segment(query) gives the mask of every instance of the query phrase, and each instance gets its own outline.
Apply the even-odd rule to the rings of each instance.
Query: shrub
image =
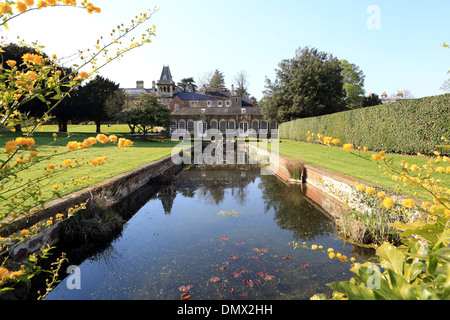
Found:
[[[284,123],[279,126],[279,132],[280,138],[301,141],[308,141],[307,130],[339,139],[358,146],[367,146],[373,150],[383,150],[387,152],[410,154],[431,154],[436,150],[435,146],[440,144],[442,136],[449,136],[450,128],[450,94],[411,100],[342,112],[318,117],[304,118]]]

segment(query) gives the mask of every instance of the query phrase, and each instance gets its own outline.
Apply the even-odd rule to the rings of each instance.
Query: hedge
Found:
[[[407,154],[432,154],[436,149],[445,154],[449,151],[439,150],[435,145],[442,145],[441,137],[444,136],[450,139],[450,94],[442,95],[410,100],[353,110],[317,117],[299,119],[281,124],[279,128],[279,138],[301,141],[306,141],[308,136],[307,131],[339,139],[343,143],[352,143],[356,146],[366,146],[375,151],[384,150],[388,152]]]

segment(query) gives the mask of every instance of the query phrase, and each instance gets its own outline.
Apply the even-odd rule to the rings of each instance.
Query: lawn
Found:
[[[66,159],[77,160],[81,163],[94,158],[107,157],[106,162],[100,166],[84,165],[74,169],[69,169],[59,174],[55,174],[51,179],[47,179],[42,189],[45,198],[53,192],[53,187],[56,183],[60,186],[58,190],[62,195],[70,193],[139,167],[170,155],[177,142],[166,140],[162,142],[142,137],[133,137],[128,134],[128,126],[116,125],[108,128],[106,125],[101,127],[106,135],[114,134],[119,138],[123,137],[132,140],[134,144],[132,148],[121,149],[114,143],[102,144],[98,143],[91,147],[80,151],[68,152],[66,146],[69,141],[82,141],[87,138],[96,136],[95,126],[69,126],[69,133],[57,133],[57,138],[52,138],[58,126],[45,126],[33,135],[40,155],[49,155],[54,154],[51,159],[45,159],[28,170],[22,172],[20,176],[25,181],[41,176],[50,164],[55,164],[59,171],[59,165]],[[6,142],[18,137],[21,133],[5,132],[0,132],[0,146],[4,147]],[[70,181],[75,180],[83,180],[85,183],[75,185]],[[4,188],[2,196],[11,196],[7,192]]]
[[[347,175],[368,183],[373,184],[392,191],[396,191],[397,187],[398,181],[393,181],[390,176],[384,174],[384,169],[374,162],[365,160],[358,156],[358,154],[370,158],[371,152],[367,152],[361,151],[360,153],[356,150],[350,152],[342,149],[342,147],[333,147],[317,144],[286,140],[281,140],[279,147],[279,151],[280,155],[290,158],[300,158],[306,163],[318,166],[339,173]],[[414,164],[421,167],[429,161],[423,157],[406,155],[392,154],[385,154],[388,160],[392,159],[393,163],[400,167],[400,163],[403,159],[411,165]],[[450,184],[449,174],[432,173],[433,175],[446,181],[446,185]],[[428,199],[428,192],[420,192],[418,197]],[[403,190],[408,196],[413,194]],[[444,164],[444,167],[448,166]]]

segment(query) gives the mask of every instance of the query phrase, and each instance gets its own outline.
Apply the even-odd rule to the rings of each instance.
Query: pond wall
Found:
[[[52,201],[46,204],[44,209],[38,211],[33,214],[14,223],[0,229],[0,237],[6,237],[24,229],[28,229],[35,224],[49,219],[59,214],[67,214],[69,209],[86,201],[98,197],[105,199],[109,207],[116,205],[128,196],[150,182],[155,179],[170,179],[182,169],[182,165],[178,165],[173,163],[171,156],[164,158],[142,166],[133,170],[111,178],[102,182]],[[11,256],[15,261],[20,261],[29,254],[35,252],[47,244],[53,246],[59,241],[60,237],[61,224],[57,222],[54,226],[45,232],[24,242],[19,245],[12,251]]]
[[[262,149],[254,145],[249,145],[250,150],[258,159],[262,159],[269,164],[264,168],[287,183],[291,183],[304,184],[304,192],[306,196],[331,216],[335,218],[340,218],[348,212],[347,202],[351,202],[353,195],[353,188],[359,183],[364,185],[365,183],[348,176],[315,166],[308,164],[304,164],[302,172],[302,176],[301,180],[292,179],[287,167],[287,159],[277,153]]]

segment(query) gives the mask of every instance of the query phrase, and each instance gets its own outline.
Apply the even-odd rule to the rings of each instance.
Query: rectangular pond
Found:
[[[333,221],[304,196],[301,185],[286,185],[274,176],[261,175],[258,166],[215,166],[199,165],[183,170],[169,182],[161,185],[147,186],[124,203],[123,217],[126,221],[120,233],[111,241],[94,250],[64,248],[64,243],[60,249],[68,252],[70,263],[78,266],[77,274],[69,275],[47,296],[47,300],[69,299],[122,300],[179,300],[186,297],[192,300],[241,299],[258,300],[273,299],[308,299],[316,293],[332,293],[326,283],[348,280],[352,274],[349,270],[351,263],[329,258],[326,250],[330,248],[348,257],[365,260],[372,252],[345,242],[338,238]],[[306,248],[293,248],[293,242],[301,246],[304,241]],[[311,245],[323,246],[321,250],[312,250]],[[73,282],[79,280],[80,288],[75,287]]]

